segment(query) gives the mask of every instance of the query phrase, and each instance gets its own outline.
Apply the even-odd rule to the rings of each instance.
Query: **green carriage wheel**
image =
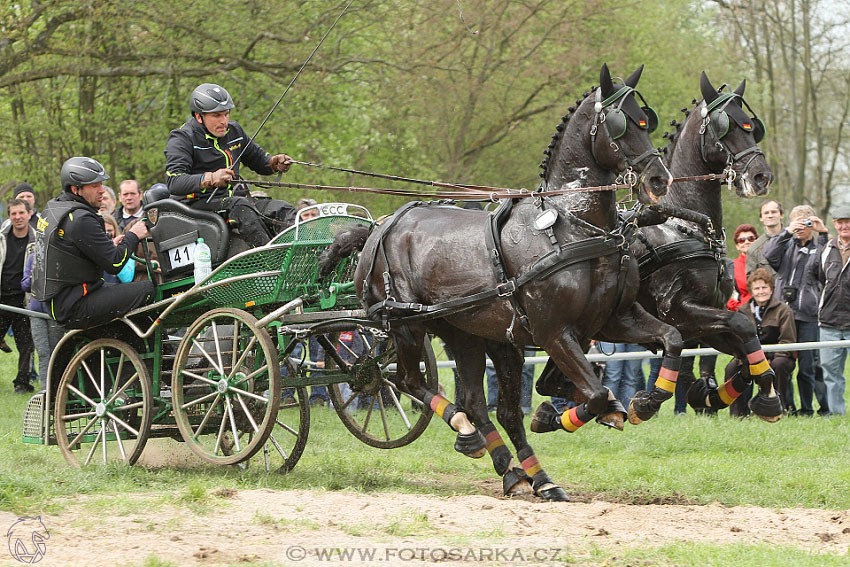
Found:
[[[397,353],[391,337],[390,339],[373,341],[369,352],[358,358],[356,374],[360,377],[356,383],[329,385],[329,392],[335,411],[347,429],[357,438],[368,445],[379,448],[395,448],[404,446],[416,440],[427,427],[433,414],[431,408],[409,394],[400,390],[395,382],[395,371],[389,367],[397,363]],[[429,341],[425,341],[420,361],[424,366],[425,381],[429,389],[436,391],[439,386],[436,359]]]
[[[86,344],[72,357],[61,378],[57,389],[54,411],[54,427],[57,443],[66,461],[75,467],[120,462],[131,466],[140,457],[149,435],[153,414],[152,385],[150,375],[137,351],[127,343],[114,339],[99,339]]]
[[[231,465],[247,460],[262,447],[274,426],[280,400],[280,370],[274,345],[267,331],[257,325],[257,319],[249,313],[238,309],[222,308],[205,313],[190,326],[179,346],[174,365],[172,389],[174,417],[182,437],[192,451],[209,463]]]

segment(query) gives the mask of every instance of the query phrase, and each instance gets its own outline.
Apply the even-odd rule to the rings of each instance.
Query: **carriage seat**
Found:
[[[143,207],[146,212],[147,224],[163,274],[166,279],[191,273],[194,267],[193,263],[184,263],[185,251],[189,245],[194,244],[200,236],[210,249],[213,268],[226,259],[229,245],[229,229],[223,218],[215,213],[192,209],[180,201],[170,198],[170,194],[166,188],[157,188],[146,191],[143,197]]]

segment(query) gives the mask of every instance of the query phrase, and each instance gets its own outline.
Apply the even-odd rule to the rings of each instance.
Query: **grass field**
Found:
[[[657,417],[636,427],[628,425],[622,433],[590,423],[576,433],[529,434],[537,456],[552,478],[570,493],[587,495],[612,502],[747,505],[776,508],[850,509],[850,417],[785,418],[773,425],[756,419],[732,420],[726,411],[717,417],[673,416],[671,399]],[[246,471],[233,467],[196,466],[132,467],[115,466],[77,470],[67,466],[58,449],[21,443],[21,419],[28,396],[15,395],[11,389],[16,354],[0,356],[0,510],[17,514],[60,513],[73,495],[114,496],[129,493],[151,493],[161,503],[202,507],[207,495],[215,491],[266,488],[283,491],[299,489],[364,493],[401,492],[444,496],[481,494],[482,482],[495,478],[489,458],[473,461],[453,452],[454,433],[436,418],[419,440],[406,447],[389,451],[370,448],[360,443],[343,428],[335,414],[326,408],[314,408],[308,446],[294,471],[286,475],[268,474],[254,462]],[[643,552],[634,550],[622,555],[623,565],[732,565],[773,564],[788,556],[763,546],[695,546],[686,544]],[[791,562],[795,565],[845,565],[846,557],[816,557],[810,561],[804,553]],[[449,370],[441,370],[441,381],[452,389]],[[534,407],[542,401],[535,392]],[[729,561],[707,561],[726,556]]]

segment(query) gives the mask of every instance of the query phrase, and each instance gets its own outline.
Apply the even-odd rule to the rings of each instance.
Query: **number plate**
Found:
[[[170,264],[172,268],[177,268],[194,264],[194,255],[196,243],[195,242],[186,245],[170,249],[165,251],[169,259]]]

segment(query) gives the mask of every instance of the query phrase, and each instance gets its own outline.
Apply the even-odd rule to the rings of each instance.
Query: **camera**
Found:
[[[814,222],[809,219],[804,219],[800,222],[805,226],[808,227],[812,227]]]
[[[793,303],[797,299],[798,293],[798,288],[791,286],[784,286],[782,290],[782,295],[784,300],[788,303]]]

